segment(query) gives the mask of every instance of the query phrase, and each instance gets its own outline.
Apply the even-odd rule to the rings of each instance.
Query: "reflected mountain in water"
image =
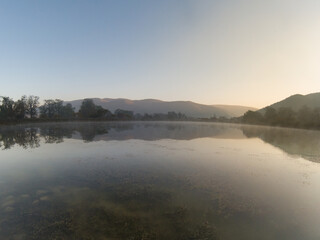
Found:
[[[311,161],[320,162],[320,131],[314,131],[271,127],[253,126],[243,126],[230,124],[208,123],[172,122],[125,122],[95,123],[84,122],[80,123],[50,123],[31,125],[9,126],[0,128],[0,148],[5,149],[9,149],[15,145],[25,148],[35,148],[40,146],[40,143],[61,143],[65,138],[70,139],[78,139],[86,142],[97,141],[123,140],[134,139],[152,141],[161,139],[190,140],[198,138],[221,138],[234,139],[259,138],[265,142],[270,144],[293,156],[300,156]]]
[[[220,138],[245,138],[242,132],[237,126],[222,124],[183,123],[178,123],[51,123],[32,125],[10,126],[0,128],[0,147],[3,149],[8,149],[15,145],[18,145],[24,148],[32,148],[39,147],[42,139],[42,143],[62,143],[64,138],[81,139],[86,142],[107,140],[123,140],[134,139],[151,141],[155,140],[164,139],[189,140],[197,138],[211,137]]]
[[[316,131],[299,129],[293,129],[272,127],[250,126],[243,126],[242,129],[245,136],[249,138],[256,137],[254,138],[259,138],[265,142],[270,144],[293,156],[300,156],[308,160],[315,162],[320,162],[320,131]]]
[[[319,205],[320,195],[314,194],[319,188],[320,168],[319,164],[306,164],[307,161],[296,161],[290,156],[284,156],[279,149],[294,155],[317,161],[319,154],[319,132],[311,131],[214,123],[178,122],[122,122],[76,123],[72,122],[0,127],[1,158],[0,167],[0,239],[184,239],[223,239],[227,240],[240,239],[288,239],[292,240],[309,239],[319,239],[320,233],[318,226],[320,211]],[[38,148],[30,151],[23,149]],[[275,148],[263,142],[273,144]]]

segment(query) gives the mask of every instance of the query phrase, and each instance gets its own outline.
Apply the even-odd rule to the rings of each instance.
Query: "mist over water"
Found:
[[[268,239],[319,239],[320,199],[318,192],[320,188],[320,132],[313,131],[225,124],[165,122],[121,123],[59,123],[0,127],[0,239]]]

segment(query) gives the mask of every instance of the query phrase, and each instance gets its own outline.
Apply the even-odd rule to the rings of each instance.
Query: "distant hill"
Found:
[[[158,100],[154,99],[134,100],[125,99],[119,98],[121,99],[102,98],[104,99],[96,98],[92,98],[95,104],[100,106],[113,112],[117,109],[121,109],[133,111],[135,113],[145,114],[146,113],[150,114],[159,113],[167,113],[170,111],[180,112],[184,114],[189,117],[208,118],[213,116],[220,117],[237,117],[243,115],[246,111],[250,110],[254,111],[258,109],[244,106],[226,105],[208,105],[200,104],[189,101],[170,101],[172,102]],[[71,103],[76,109],[77,112],[82,104],[83,99],[78,100],[70,101],[65,103]]]
[[[296,94],[291,96],[283,100],[273,104],[267,107],[270,107],[271,107],[275,109],[278,109],[282,107],[287,107],[291,108],[295,111],[297,111],[303,107],[304,106],[306,106],[312,109],[315,108],[320,107],[320,93],[313,93],[311,94],[306,95]],[[264,112],[266,108],[266,107],[264,108],[259,110],[259,112]]]

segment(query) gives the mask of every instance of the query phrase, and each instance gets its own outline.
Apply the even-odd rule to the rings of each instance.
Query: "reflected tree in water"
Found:
[[[54,124],[44,124],[37,127],[9,127],[5,129],[0,130],[0,147],[3,149],[9,149],[15,145],[20,146],[24,148],[34,148],[39,147],[42,139],[46,143],[62,143],[64,138],[72,138],[75,133],[79,133],[82,139],[87,142],[93,141],[96,135],[108,134],[108,130],[106,126],[99,125],[81,124],[72,125]]]
[[[95,125],[80,125],[77,129],[81,136],[84,141],[89,142],[93,141],[97,134],[98,135],[107,134],[108,132],[107,128],[103,126]]]
[[[49,127],[40,128],[40,134],[43,138],[46,144],[47,143],[59,143],[63,142],[63,139],[66,138],[71,138],[75,130],[74,128],[63,127],[55,126],[47,126]]]
[[[26,149],[27,148],[35,148],[40,146],[40,138],[38,134],[38,129],[36,128],[27,128],[25,129],[21,129],[18,131],[11,129],[7,131],[1,132],[0,133],[0,147],[3,149],[9,149],[15,145],[18,145]]]

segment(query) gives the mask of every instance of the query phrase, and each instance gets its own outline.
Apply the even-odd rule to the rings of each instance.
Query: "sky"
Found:
[[[140,99],[153,98],[169,101],[188,100],[205,104],[228,104],[263,107],[297,93],[306,94],[320,91],[320,1],[316,0],[208,0],[150,0],[78,1],[64,0],[47,1],[1,0],[0,5],[0,96],[9,96],[16,100],[23,95],[36,95],[43,99],[57,98],[67,100],[96,97]]]

